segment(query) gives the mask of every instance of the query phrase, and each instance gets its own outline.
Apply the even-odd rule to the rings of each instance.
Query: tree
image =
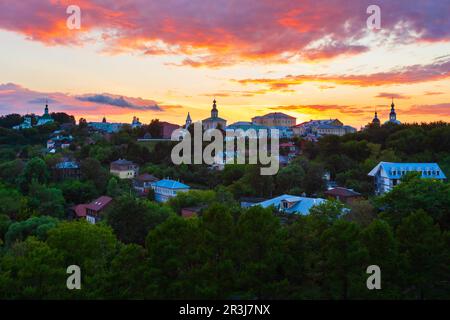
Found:
[[[204,274],[204,278],[209,284],[205,293],[205,297],[210,298],[229,298],[232,292],[234,285],[234,277],[233,248],[235,248],[234,229],[235,227],[230,209],[226,204],[216,204],[210,206],[202,215],[202,227],[205,233],[204,240],[204,244],[206,248],[207,256],[203,270]]]
[[[0,214],[4,214],[8,216],[13,220],[25,218],[27,217],[29,213],[28,202],[26,197],[22,196],[18,190],[4,186],[4,185],[0,184]]]
[[[389,192],[384,194],[375,201],[377,205],[384,210],[380,216],[390,222],[392,225],[397,226],[403,218],[407,217],[413,212],[420,209],[424,210],[434,221],[439,223],[443,230],[450,230],[450,184],[445,183],[431,179],[422,179],[415,174],[410,174],[405,177],[400,184],[395,187]]]
[[[346,220],[354,222],[364,227],[369,225],[376,217],[376,213],[374,208],[370,201],[362,199],[360,200],[356,200],[352,202],[348,205],[350,207],[350,211],[344,217]]]
[[[26,241],[15,244],[5,255],[0,261],[0,299],[60,299],[68,296],[68,292],[66,285],[66,271],[61,254],[55,249],[50,248],[47,244],[33,237],[29,237]]]
[[[34,181],[39,182],[37,183],[43,184],[47,183],[49,177],[49,173],[46,165],[44,161],[40,158],[35,157],[28,161],[24,169],[22,176],[22,180],[24,184],[23,186],[24,190],[28,190],[28,186]]]
[[[98,160],[91,158],[87,158],[82,161],[80,166],[82,179],[85,181],[90,180],[93,182],[99,193],[103,193],[106,188],[108,174],[102,166]]]
[[[99,196],[100,195],[91,181],[84,181],[69,179],[62,182],[59,186],[67,203],[74,204],[78,204],[85,203]]]
[[[41,215],[46,215],[61,218],[63,218],[65,213],[64,207],[65,205],[65,200],[62,193],[60,189],[51,187],[47,187],[38,183],[34,181],[30,186],[29,197],[29,203],[30,207],[37,211]]]
[[[117,241],[110,227],[103,225],[94,225],[84,221],[73,221],[69,222],[62,222],[55,228],[51,229],[48,233],[47,243],[52,248],[58,249],[63,255],[66,265],[70,265],[74,264],[80,266],[83,270],[87,270],[92,274],[102,269],[114,254],[117,243]]]
[[[111,177],[108,183],[106,190],[107,195],[113,198],[118,197],[122,192],[122,191],[119,185],[118,181],[116,177]]]
[[[107,299],[145,299],[150,293],[152,280],[149,276],[146,250],[141,246],[134,244],[130,244],[128,245],[121,245],[118,253],[114,257],[111,262],[108,274],[105,279],[99,283],[101,296]]]
[[[368,252],[368,265],[375,265],[379,266],[382,274],[382,290],[374,290],[367,294],[368,297],[401,299],[400,289],[403,282],[403,276],[404,272],[400,271],[404,268],[404,264],[399,254],[398,242],[394,235],[394,232],[391,226],[386,222],[382,220],[373,220],[362,232],[362,241]]]
[[[205,280],[202,276],[202,267],[206,258],[203,243],[203,234],[198,218],[184,219],[177,216],[172,216],[163,223],[154,229],[150,231],[146,239],[146,247],[148,250],[151,276],[155,284],[154,293],[156,297],[166,299],[196,299],[204,297],[204,288],[208,286]]]
[[[59,221],[53,217],[45,216],[39,217],[32,217],[24,221],[19,222],[15,222],[9,225],[9,227],[5,235],[5,242],[7,246],[9,246],[18,241],[23,241],[29,236],[36,236],[40,240],[45,240],[47,237],[48,231],[56,227]]]
[[[8,215],[2,214],[0,214],[0,240],[4,239],[6,233],[11,223],[12,223],[11,220]]]
[[[444,277],[449,274],[449,268],[445,254],[445,247],[444,238],[438,226],[433,224],[433,219],[423,210],[417,210],[403,219],[397,230],[397,236],[400,247],[400,251],[406,260],[407,266],[404,272],[410,289],[413,293],[412,297],[418,299],[433,298],[433,292],[436,287],[448,280]]]
[[[111,225],[119,240],[125,243],[131,243],[144,244],[145,238],[149,231],[166,220],[170,216],[174,214],[170,208],[145,200],[138,199],[128,196],[123,196],[116,201],[108,210],[106,214],[108,224]]]
[[[360,239],[360,227],[354,223],[343,220],[337,220],[331,227],[324,232],[321,239],[324,264],[324,274],[325,278],[324,285],[325,292],[328,292],[329,298],[334,298],[347,299],[353,296],[358,298],[362,290],[367,290],[365,287],[365,276],[367,252]]]
[[[278,218],[274,217],[271,210],[256,206],[244,211],[239,218],[235,235],[237,242],[235,252],[235,259],[237,262],[237,271],[238,287],[240,291],[252,297],[262,298],[269,297],[273,285],[278,281],[282,280],[276,269],[282,264],[280,226]]]

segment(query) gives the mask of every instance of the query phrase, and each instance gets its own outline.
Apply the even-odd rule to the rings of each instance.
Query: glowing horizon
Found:
[[[372,119],[375,109],[382,123],[388,119],[392,96],[395,100],[397,116],[401,122],[427,122],[444,120],[450,116],[450,20],[446,15],[450,10],[450,3],[435,1],[424,3],[377,1],[382,13],[381,30],[368,30],[366,23],[368,16],[366,10],[371,1],[361,1],[350,6],[339,0],[305,1],[250,1],[218,0],[213,2],[172,0],[161,2],[138,0],[116,5],[113,1],[79,0],[78,4],[82,11],[81,30],[69,30],[66,25],[68,1],[34,1],[26,5],[10,0],[0,2],[0,114],[17,113],[43,113],[43,99],[48,98],[51,112],[63,112],[92,121],[101,121],[104,115],[109,121],[129,123],[134,115],[146,124],[153,118],[182,125],[189,111],[194,122],[208,117],[214,97],[218,102],[219,115],[231,122],[248,121],[253,117],[271,112],[282,112],[297,118],[297,123],[314,119],[336,118],[359,129]]]

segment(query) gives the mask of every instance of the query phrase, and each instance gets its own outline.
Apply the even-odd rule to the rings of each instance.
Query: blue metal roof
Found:
[[[326,200],[319,198],[312,198],[302,197],[285,194],[275,198],[264,201],[253,205],[254,206],[260,206],[264,208],[268,208],[268,207],[272,206],[287,213],[293,214],[308,215],[310,210],[313,206],[318,205],[325,202]],[[281,206],[282,201],[288,201],[286,202],[296,203],[288,209],[282,209]]]
[[[61,162],[57,164],[56,163],[56,168],[59,169],[78,169],[79,167],[79,165],[75,162],[71,161],[67,161],[65,162]]]
[[[191,187],[189,186],[174,180],[166,179],[162,179],[164,180],[160,180],[152,184],[153,186],[158,187],[166,188],[171,189],[188,189]]]
[[[400,179],[404,175],[410,172],[420,172],[422,177],[422,178],[445,179],[447,178],[437,163],[397,163],[385,162],[381,162],[367,175],[371,176],[375,176],[379,171],[379,170],[383,169],[387,177],[391,179]]]

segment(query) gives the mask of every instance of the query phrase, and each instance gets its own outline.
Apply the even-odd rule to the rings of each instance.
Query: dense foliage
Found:
[[[297,140],[295,144],[304,146],[303,153],[274,176],[261,176],[256,165],[227,165],[223,171],[214,171],[203,165],[170,165],[171,142],[138,143],[136,139],[148,133],[157,138],[160,124],[156,121],[136,130],[126,127],[114,135],[91,134],[83,121],[68,131],[74,138],[71,147],[53,155],[44,153],[44,143],[57,124],[19,131],[9,129],[21,119],[13,115],[0,120],[0,299],[177,299],[182,298],[343,299],[450,299],[450,187],[448,183],[408,176],[391,192],[379,197],[372,196],[373,181],[366,175],[379,161],[438,162],[448,177],[450,166],[450,126],[444,123],[373,127],[344,137],[328,136],[313,144]],[[341,202],[329,201],[313,208],[308,216],[299,216],[295,219],[283,219],[270,208],[253,207],[243,210],[238,203],[241,197],[269,197],[284,194],[322,196],[327,184],[323,177],[326,172],[341,185],[354,189],[369,197],[345,207]],[[180,194],[165,204],[154,203],[151,195],[146,199],[137,197],[130,183],[111,176],[108,169],[109,162],[125,157],[141,165],[141,170],[161,178],[170,177],[189,184],[198,190]],[[96,225],[70,219],[71,206],[88,202],[102,195],[108,195],[114,198],[102,221]],[[65,157],[71,157],[81,163],[81,179],[56,180],[52,172],[55,163]],[[66,289],[66,268],[73,264],[80,266],[82,274],[82,290]],[[377,265],[381,268],[382,290],[367,290],[368,265]],[[188,207],[202,208],[198,217],[181,218],[181,209]],[[59,121],[71,121],[66,115],[58,115]]]

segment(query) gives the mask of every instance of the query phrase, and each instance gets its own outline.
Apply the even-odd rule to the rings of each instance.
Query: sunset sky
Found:
[[[104,115],[110,121],[130,122],[135,114],[144,124],[155,118],[176,123],[183,123],[189,110],[194,121],[208,117],[214,97],[218,100],[219,115],[231,122],[249,121],[251,117],[277,111],[297,117],[297,123],[313,119],[338,118],[345,123],[358,128],[370,121],[376,109],[382,121],[387,121],[391,96],[395,98],[398,119],[403,122],[450,120],[450,0],[361,0],[357,1],[325,0],[130,0],[119,1],[112,0],[0,0],[0,114],[33,112],[41,114],[47,98],[51,112],[64,112],[93,121],[100,121]],[[68,5],[78,5],[81,9],[81,30],[70,30],[66,25]],[[367,7],[374,4],[381,8],[381,30],[367,28]]]

